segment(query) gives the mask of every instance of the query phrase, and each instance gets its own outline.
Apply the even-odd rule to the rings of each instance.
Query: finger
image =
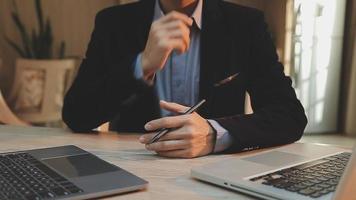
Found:
[[[185,149],[183,150],[179,150],[167,151],[157,152],[157,154],[164,157],[177,158],[193,158],[193,156],[190,150],[189,149]]]
[[[192,134],[188,131],[186,127],[181,127],[183,128],[176,129],[171,131],[165,135],[160,138],[159,141],[176,140],[181,140],[188,139],[192,138]]]
[[[171,22],[164,25],[157,24],[156,22],[152,26],[151,30],[153,35],[155,35],[159,42],[161,47],[171,50],[173,49],[178,50],[180,54],[181,53],[185,52],[189,47],[190,43],[190,30],[183,22],[179,20],[176,20]],[[179,43],[181,42],[185,44],[184,45]]]
[[[184,149],[188,147],[189,147],[189,142],[186,140],[170,140],[166,141],[159,141],[151,144],[147,144],[146,147],[147,150],[159,152],[165,151],[180,150]]]
[[[189,118],[189,116],[187,115],[182,115],[178,116],[174,116],[166,117],[150,121],[145,125],[145,129],[148,131],[152,131],[157,130],[164,128],[179,128],[183,126],[188,122]]]
[[[152,24],[151,31],[154,34],[159,38],[162,39],[167,37],[170,38],[172,37],[171,34],[177,35],[177,32],[185,38],[189,38],[190,34],[190,30],[183,22],[179,20],[175,20],[166,24],[160,24],[156,23],[156,22]]]
[[[140,143],[145,144],[146,144],[158,133],[146,133],[148,134],[141,135],[139,138]]]
[[[176,103],[163,101],[160,101],[160,106],[161,108],[166,110],[170,112],[173,112],[179,114],[185,113],[185,112],[190,108]]]
[[[171,12],[160,19],[159,18],[159,22],[163,24],[164,23],[171,22],[169,21],[178,20],[176,19],[180,20],[188,26],[192,26],[193,22],[193,20],[191,18],[184,14],[180,13],[176,11],[173,11]]]
[[[186,34],[180,30],[176,30],[169,32],[169,38],[174,39],[182,39],[182,40],[184,43],[186,47],[186,49],[189,49],[190,43],[190,39],[189,34],[190,33]]]
[[[159,42],[159,46],[164,50],[176,50],[179,54],[186,52],[187,48],[186,44],[185,43],[182,38],[178,39],[172,38],[167,38],[160,41]]]
[[[185,53],[188,49],[187,43],[185,42],[183,38],[176,39],[172,38],[168,39],[170,40],[170,44],[171,48],[172,49],[176,50],[178,54],[180,54]]]
[[[180,21],[174,21],[162,27],[163,30],[168,34],[170,38],[183,38],[183,42],[185,43],[186,47],[186,49],[188,49],[190,45],[190,30],[185,24]]]
[[[181,32],[183,31],[176,30],[176,31],[170,33],[170,38],[177,39],[182,39],[185,45],[186,49],[186,52],[189,48],[190,44],[190,39],[189,34],[185,34]]]
[[[192,133],[184,127],[178,129],[170,131],[170,132],[160,138],[159,141],[179,140],[189,139],[192,138]],[[153,137],[158,133],[156,131],[155,133],[145,134],[141,136],[140,136],[139,140],[142,144],[146,144],[150,142]]]
[[[188,35],[190,34],[190,30],[189,26],[186,25],[186,24],[179,20],[174,20],[176,21],[172,21],[168,23],[161,25],[161,27],[160,28],[164,30],[170,31],[175,30],[180,30],[186,34]]]

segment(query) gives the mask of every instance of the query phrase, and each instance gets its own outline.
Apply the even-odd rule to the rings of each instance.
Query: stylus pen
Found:
[[[151,144],[158,141],[159,139],[171,131],[175,129],[173,128],[166,128],[162,129],[155,135],[154,136],[149,142],[148,144]],[[202,100],[198,103],[190,108],[184,113],[181,115],[185,115],[194,113],[200,106],[206,102],[206,100],[204,99]]]

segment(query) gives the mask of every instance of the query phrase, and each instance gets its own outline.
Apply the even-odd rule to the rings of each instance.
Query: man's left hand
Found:
[[[174,130],[165,135],[158,141],[151,144],[147,144],[156,133],[145,134],[139,138],[141,143],[146,144],[146,148],[151,151],[155,151],[159,156],[182,158],[192,158],[206,155],[211,153],[214,149],[215,135],[213,129],[208,122],[197,113],[166,117],[148,122],[145,126],[146,131],[152,131],[159,130],[163,128],[173,128]],[[160,101],[160,107],[174,113],[184,113],[188,108],[179,104]]]

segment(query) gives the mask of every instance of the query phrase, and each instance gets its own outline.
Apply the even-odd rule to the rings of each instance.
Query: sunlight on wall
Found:
[[[346,0],[295,0],[295,10],[297,13],[297,18],[295,36],[295,69],[296,89],[299,97],[305,107],[309,122],[306,132],[329,132],[336,131],[338,109],[341,61],[343,34],[343,29]]]

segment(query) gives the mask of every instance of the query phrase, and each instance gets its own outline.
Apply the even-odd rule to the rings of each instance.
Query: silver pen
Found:
[[[161,138],[168,133],[173,130],[176,130],[173,128],[174,129],[170,128],[165,128],[163,129],[162,129],[155,135],[154,136],[149,142],[148,144],[151,144],[158,141]],[[181,115],[185,115],[194,113],[200,106],[206,102],[206,100],[204,99],[202,100],[198,103],[190,108],[184,113]]]

